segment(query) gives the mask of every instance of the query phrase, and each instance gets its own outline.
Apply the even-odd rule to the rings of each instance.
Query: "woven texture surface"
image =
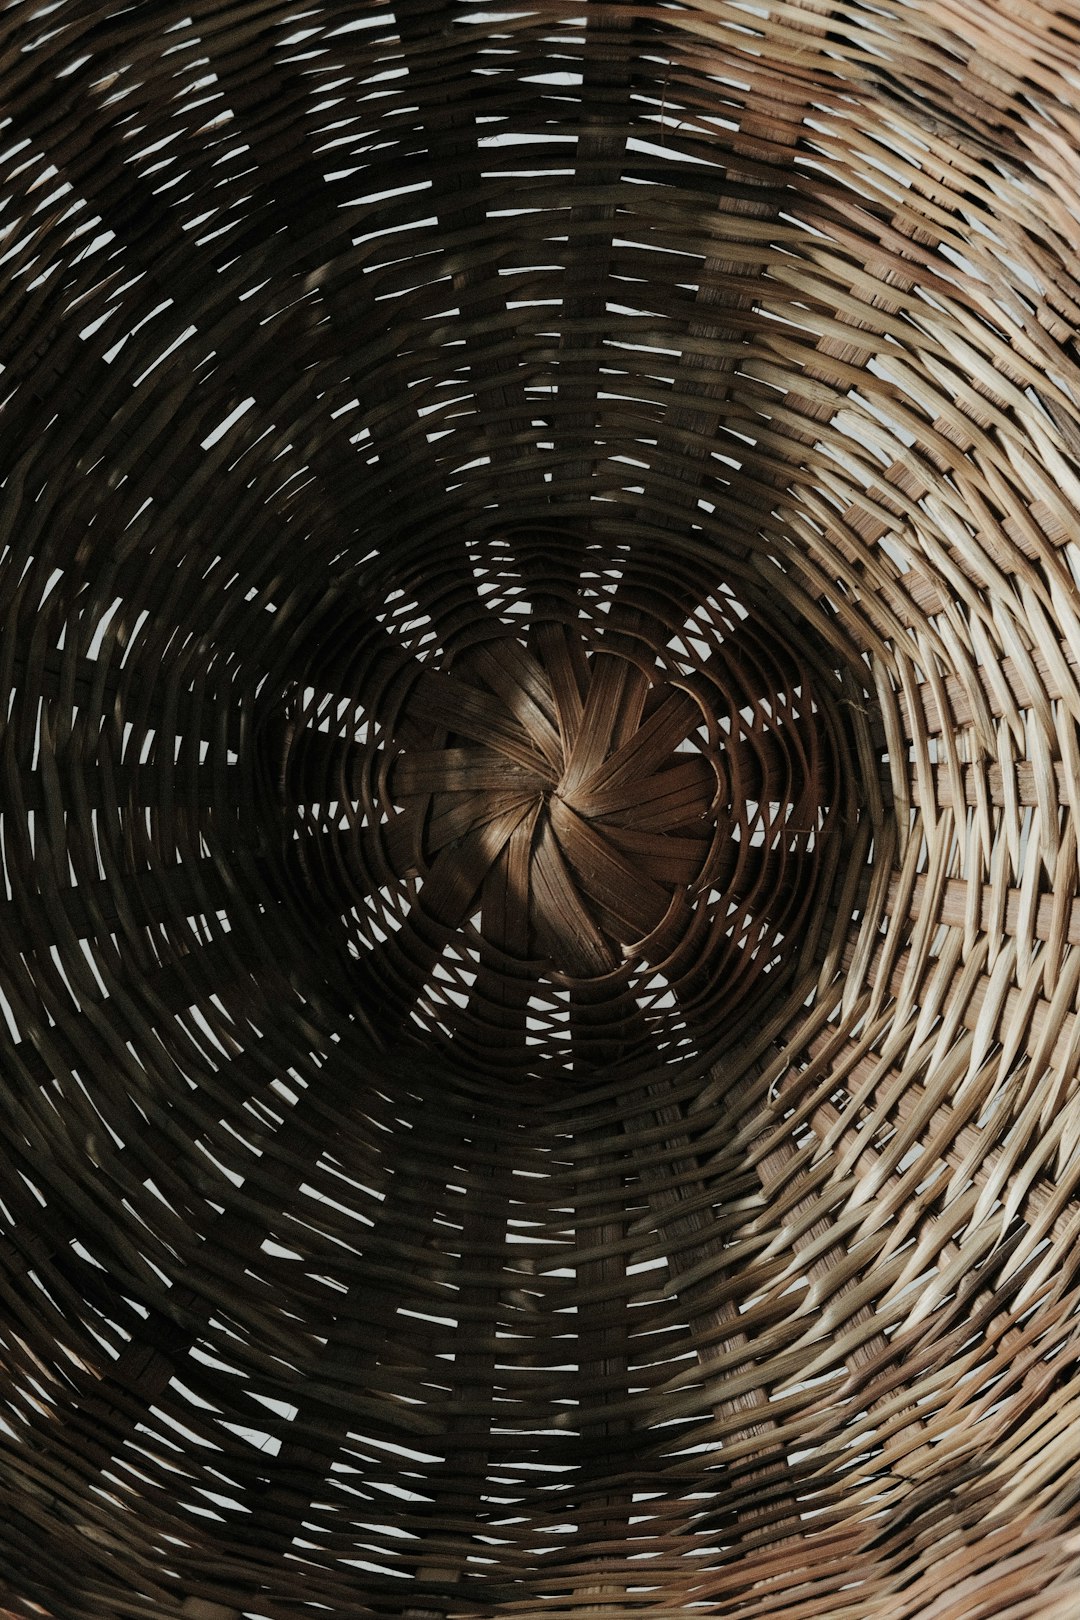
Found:
[[[0,1602],[57,1620],[477,1620],[713,1614],[735,1620],[1074,1620],[1080,1591],[1080,898],[1074,806],[1080,787],[1080,361],[1080,14],[1075,6],[948,1],[474,8],[448,0],[329,6],[60,2],[0,14],[0,1043]]]

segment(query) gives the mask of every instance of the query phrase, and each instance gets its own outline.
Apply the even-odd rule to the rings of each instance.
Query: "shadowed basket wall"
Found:
[[[1076,361],[1080,16],[1072,4],[528,5],[91,4],[22,2],[0,19],[0,865],[0,1596],[17,1616],[260,1620],[713,1614],[741,1620],[1071,1618],[1080,1592],[1078,945],[1080,370]]]

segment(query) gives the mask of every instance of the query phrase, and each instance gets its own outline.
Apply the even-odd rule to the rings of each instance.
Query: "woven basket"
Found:
[[[0,1599],[17,1615],[72,1620],[524,1620],[699,1613],[749,1620],[1073,1620],[1080,1609],[1080,893],[1074,804],[1080,791],[1080,283],[1080,12],[1074,0],[818,0],[474,9],[451,0],[313,5],[19,0],[0,19],[0,574],[0,950]]]

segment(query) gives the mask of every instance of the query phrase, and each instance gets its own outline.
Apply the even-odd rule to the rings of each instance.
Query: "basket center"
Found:
[[[809,919],[839,868],[822,857],[841,830],[847,787],[837,772],[836,723],[817,676],[773,625],[710,596],[688,625],[613,601],[610,613],[567,602],[562,619],[533,603],[529,623],[482,622],[458,628],[460,640],[428,649],[376,619],[338,663],[323,662],[281,728],[285,756],[272,773],[285,810],[282,878],[308,915],[325,917],[350,957],[348,990],[379,1040],[432,1039],[450,1046],[464,1073],[585,1075],[613,1062],[651,1064],[719,1043],[750,1005],[799,966]]]
[[[694,697],[616,651],[589,651],[572,631],[554,625],[541,628],[532,647],[508,637],[469,650],[446,676],[424,683],[407,712],[411,731],[421,731],[427,746],[404,745],[394,773],[395,791],[429,871],[424,908],[448,924],[477,898],[507,952],[518,958],[546,958],[556,970],[578,977],[601,977],[619,968],[627,952],[654,933],[704,869],[715,830],[708,817],[718,791],[719,766],[706,758],[694,736],[704,720]]]

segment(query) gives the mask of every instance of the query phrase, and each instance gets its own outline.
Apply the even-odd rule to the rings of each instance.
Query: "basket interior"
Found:
[[[1070,1615],[1080,1569],[1074,1417],[1080,1160],[1077,849],[1080,368],[1076,356],[1080,30],[1074,10],[975,3],[475,7],[452,0],[334,8],[158,2],[111,11],[64,0],[4,12],[0,321],[1,712],[0,1595],[22,1619],[294,1620],[309,1613],[428,1620],[684,1614],[848,1620]]]

